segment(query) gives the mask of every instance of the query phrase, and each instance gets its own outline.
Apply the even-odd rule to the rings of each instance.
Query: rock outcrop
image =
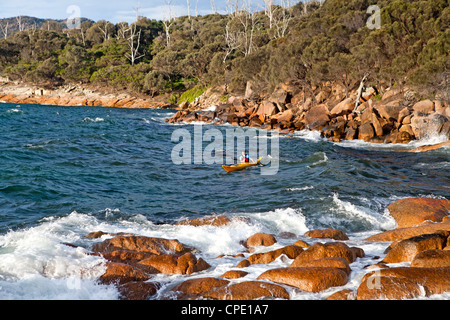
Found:
[[[369,237],[365,241],[369,242],[385,243],[386,249],[383,257],[367,257],[363,249],[349,245],[352,241],[339,229],[319,229],[309,231],[302,235],[315,243],[309,244],[292,233],[275,235],[263,233],[257,233],[241,241],[242,251],[235,254],[221,255],[215,259],[245,258],[235,266],[221,272],[221,276],[199,276],[198,272],[209,272],[217,263],[209,263],[199,256],[200,253],[175,239],[154,238],[127,234],[110,234],[99,231],[87,235],[94,243],[91,254],[100,255],[107,260],[104,274],[98,279],[101,284],[117,286],[121,299],[140,300],[152,298],[157,294],[161,299],[201,299],[224,300],[291,299],[291,293],[301,291],[323,294],[326,300],[412,299],[450,292],[450,220],[447,199],[407,198],[392,203],[388,208],[400,225],[413,225],[406,227],[401,227]],[[220,216],[186,221],[181,224],[194,228],[201,228],[206,225],[221,228],[231,221],[225,217]],[[361,279],[352,289],[347,288],[350,280]],[[355,266],[366,274],[354,276]],[[362,269],[360,258],[371,262]],[[290,245],[280,246],[281,241],[291,241]],[[258,274],[254,274],[255,270],[263,270]],[[102,237],[108,237],[102,241],[98,241]],[[165,281],[164,287],[159,283]],[[170,284],[173,279],[176,283]]]
[[[0,89],[0,100],[8,103],[52,105],[71,106],[106,107],[136,109],[164,109],[177,107],[172,104],[150,100],[144,97],[139,98],[131,96],[127,94],[115,94],[103,92],[95,92],[89,89],[78,87],[67,86],[52,90],[46,90],[39,88],[33,88],[22,85],[18,85],[11,83],[3,85]]]
[[[396,221],[398,225],[398,228],[412,227],[421,224],[426,221],[441,222],[444,217],[448,215],[448,211],[450,211],[450,201],[444,199],[422,198],[407,198],[396,201],[388,206],[388,209],[391,215]]]
[[[374,143],[406,143],[429,136],[435,136],[450,137],[450,106],[441,101],[432,100],[415,101],[408,88],[393,88],[385,92],[381,99],[375,99],[374,94],[378,91],[369,87],[364,94],[360,104],[356,107],[356,92],[351,93],[351,97],[343,98],[327,95],[323,91],[316,93],[316,102],[291,88],[276,90],[273,94],[262,98],[249,95],[242,97],[231,96],[227,102],[217,101],[213,112],[209,106],[198,102],[191,105],[183,104],[178,112],[166,121],[170,123],[188,123],[194,121],[201,121],[220,124],[227,123],[237,126],[247,126],[273,130],[277,130],[283,133],[290,133],[306,129],[319,131],[323,137],[335,142],[357,139]],[[211,99],[203,99],[211,104]]]

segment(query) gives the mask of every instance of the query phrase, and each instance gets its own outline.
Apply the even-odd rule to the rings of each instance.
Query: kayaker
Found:
[[[251,159],[248,153],[247,153],[243,151],[241,156],[240,159],[241,163],[250,163]]]

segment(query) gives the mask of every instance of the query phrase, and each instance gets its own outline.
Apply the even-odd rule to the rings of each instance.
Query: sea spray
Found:
[[[178,126],[146,120],[172,114],[174,110],[131,110],[83,107],[46,107],[34,105],[22,105],[23,114],[7,114],[6,110],[17,108],[14,104],[0,104],[1,125],[0,141],[0,299],[119,299],[115,285],[100,285],[98,279],[105,270],[106,259],[91,254],[91,247],[121,232],[137,235],[175,239],[196,250],[195,255],[212,265],[210,269],[191,275],[153,275],[151,279],[161,283],[162,288],[154,298],[159,299],[177,283],[198,277],[220,277],[224,272],[235,269],[238,264],[252,254],[241,243],[256,232],[274,234],[278,242],[270,247],[258,247],[255,252],[264,252],[291,245],[298,239],[311,244],[328,240],[305,237],[305,231],[321,228],[339,228],[349,236],[348,245],[362,248],[366,255],[352,263],[349,281],[344,287],[332,288],[318,294],[288,288],[291,299],[325,299],[331,294],[342,289],[356,290],[360,280],[367,271],[364,267],[383,259],[387,243],[363,241],[369,236],[395,227],[387,209],[388,204],[398,199],[417,196],[448,198],[448,149],[423,154],[400,152],[414,146],[390,146],[354,143],[351,148],[322,139],[317,132],[301,132],[279,138],[279,171],[274,176],[262,176],[258,170],[248,170],[228,175],[220,165],[192,164],[176,166],[169,160],[174,144],[170,139],[174,130],[180,127],[193,134],[193,125]],[[254,280],[265,271],[278,267],[288,267],[292,261],[282,256],[269,264],[251,265],[244,270],[250,273],[243,280]],[[215,216],[227,216],[232,222],[222,226],[188,226],[176,225],[180,220]],[[102,231],[107,233],[97,239],[86,238],[87,233]],[[87,117],[91,119],[102,118],[106,121],[79,123]],[[233,128],[229,125],[213,127],[223,131]],[[47,141],[54,141],[43,148],[33,148]],[[224,156],[225,147],[218,151]]]
[[[384,230],[395,228],[395,221],[386,211],[382,214],[372,211],[366,207],[356,206],[350,202],[341,200],[338,194],[334,192],[333,197],[333,202],[335,206],[330,209],[338,215],[343,215],[347,220],[354,221],[358,220],[363,223],[366,223],[377,229]]]

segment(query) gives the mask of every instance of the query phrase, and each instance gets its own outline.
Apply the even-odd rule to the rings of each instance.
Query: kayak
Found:
[[[242,170],[246,168],[259,165],[259,164],[262,159],[263,158],[259,158],[256,162],[252,163],[244,163],[228,166],[227,165],[223,165],[223,167],[227,172],[231,172],[238,171]]]

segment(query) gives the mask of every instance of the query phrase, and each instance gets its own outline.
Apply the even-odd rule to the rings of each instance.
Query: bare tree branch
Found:
[[[130,53],[125,55],[130,61],[133,66],[134,66],[135,62],[145,56],[145,54],[139,55],[139,51],[141,35],[141,28],[137,33],[137,28],[136,24],[134,24],[130,26],[130,28],[126,31],[130,33],[130,35],[127,39],[128,47],[129,45]]]
[[[0,25],[1,30],[3,34],[4,39],[7,39],[8,35],[8,33],[9,21],[8,23],[7,21],[5,25],[1,24]]]
[[[108,25],[111,23],[107,21],[103,21],[102,24],[103,24],[102,26],[98,25],[99,30],[101,31],[104,37],[104,41],[105,41],[111,38],[108,32]]]
[[[170,47],[171,43],[171,39],[170,30],[174,22],[174,18],[172,10],[172,0],[165,0],[166,4],[166,9],[164,9],[164,17],[162,23],[163,21],[164,28],[166,35],[166,43],[167,47]]]

